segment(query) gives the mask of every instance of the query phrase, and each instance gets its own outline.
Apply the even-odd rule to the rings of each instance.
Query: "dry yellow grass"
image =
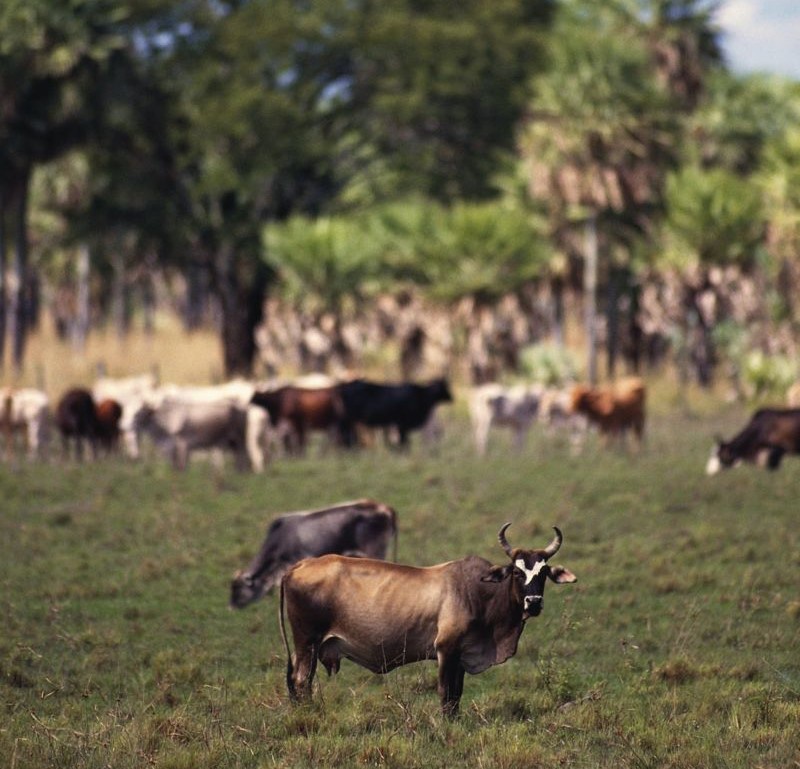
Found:
[[[52,399],[71,386],[90,386],[103,366],[108,376],[123,377],[157,370],[161,381],[182,384],[206,384],[220,381],[223,377],[221,346],[218,335],[209,329],[186,333],[176,318],[159,317],[155,334],[148,336],[136,328],[124,338],[119,338],[113,329],[96,330],[91,333],[84,349],[78,349],[69,341],[60,340],[55,333],[52,322],[46,316],[42,318],[39,330],[30,337],[26,352],[24,368],[19,377],[15,377],[7,350],[2,379],[4,385],[31,386],[45,390]]]

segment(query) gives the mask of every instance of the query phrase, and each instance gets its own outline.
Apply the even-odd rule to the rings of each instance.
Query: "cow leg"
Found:
[[[310,699],[312,690],[313,680],[317,666],[319,647],[317,643],[310,642],[304,645],[297,646],[292,662],[287,671],[287,684],[290,695],[294,700]]]
[[[637,419],[634,426],[635,433],[639,449],[643,446],[644,442],[644,423],[643,419]]]
[[[306,435],[306,426],[303,420],[298,420],[295,426],[295,431],[297,442],[297,452],[298,456],[304,456],[305,452],[307,440]]]
[[[456,653],[449,653],[439,650],[437,654],[438,666],[438,689],[443,715],[454,718],[458,713],[460,700],[463,690],[463,683],[465,671],[460,662],[460,656]]]
[[[474,418],[474,426],[473,431],[476,450],[479,456],[485,456],[488,445],[490,422],[489,418],[484,418],[482,414]]]
[[[527,426],[519,425],[514,426],[514,448],[517,453],[521,453],[525,447],[527,435]]]
[[[409,447],[408,430],[404,427],[398,424],[397,428],[398,432],[398,448],[402,450],[407,450]]]
[[[173,447],[174,457],[174,466],[176,470],[184,471],[187,469],[189,452],[188,443],[182,439],[176,439]]]
[[[771,447],[768,454],[767,463],[767,468],[770,470],[778,470],[785,452],[781,447]]]

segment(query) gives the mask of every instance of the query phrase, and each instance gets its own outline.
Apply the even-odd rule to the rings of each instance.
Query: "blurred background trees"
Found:
[[[704,0],[470,0],[464,3],[350,0],[215,0],[116,2],[105,0],[8,0],[0,12],[0,360],[23,374],[26,333],[38,322],[52,323],[77,350],[96,327],[110,324],[123,336],[134,320],[152,332],[158,312],[179,312],[187,330],[212,325],[219,333],[226,376],[282,368],[292,345],[305,349],[289,366],[363,367],[380,344],[392,343],[403,374],[425,373],[419,361],[436,349],[427,369],[460,361],[473,382],[516,373],[527,350],[541,342],[571,343],[578,327],[605,352],[604,374],[677,360],[685,377],[710,385],[721,361],[741,378],[744,358],[755,351],[796,361],[798,250],[800,242],[800,84],[731,73],[722,59],[712,3]]]

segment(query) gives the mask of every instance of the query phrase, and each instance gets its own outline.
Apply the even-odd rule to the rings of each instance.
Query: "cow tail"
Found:
[[[279,603],[279,621],[281,636],[287,656],[287,665],[286,680],[287,686],[290,696],[295,697],[295,690],[293,678],[293,668],[292,657],[286,633],[284,613],[285,596],[285,576],[280,580]]]
[[[13,395],[10,389],[4,394],[3,401],[2,416],[3,430],[5,434],[6,448],[6,456],[10,456],[12,451],[13,429],[12,423],[13,411]]]
[[[393,507],[387,506],[389,511],[393,532],[393,562],[397,563],[397,562],[399,531],[397,524],[397,519],[396,512]]]

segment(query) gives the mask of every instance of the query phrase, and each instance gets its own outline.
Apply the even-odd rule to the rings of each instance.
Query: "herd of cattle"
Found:
[[[287,657],[287,687],[292,698],[310,697],[318,661],[329,674],[338,670],[343,657],[379,674],[411,662],[432,659],[438,663],[438,691],[443,713],[457,714],[465,673],[477,674],[514,656],[527,619],[540,615],[547,579],[561,585],[577,581],[572,571],[549,562],[563,544],[560,529],[543,549],[512,548],[506,536],[509,523],[501,527],[497,538],[509,561],[500,567],[474,555],[423,568],[385,561],[392,541],[396,560],[398,529],[397,514],[391,506],[370,500],[357,500],[315,510],[281,515],[270,523],[262,546],[246,569],[236,572],[231,583],[230,606],[242,609],[280,585],[279,622]],[[365,444],[370,430],[383,429],[386,440],[405,448],[411,431],[436,429],[435,406],[454,400],[447,382],[441,379],[425,384],[382,384],[359,379],[337,383],[307,380],[268,388],[240,380],[213,387],[158,386],[149,376],[120,380],[100,379],[92,389],[69,388],[58,400],[52,413],[46,394],[32,389],[6,389],[0,392],[0,423],[8,456],[21,435],[29,458],[44,458],[52,423],[60,433],[65,457],[123,450],[132,458],[139,458],[145,435],[170,456],[176,468],[185,468],[191,452],[201,449],[232,450],[240,465],[262,470],[275,440],[290,454],[304,451],[310,431],[324,431],[342,448]],[[576,441],[593,425],[606,442],[631,436],[642,443],[646,417],[646,388],[640,378],[628,378],[608,387],[575,386],[559,391],[536,385],[482,385],[469,392],[468,405],[477,452],[486,453],[491,427],[509,427],[519,448],[534,422],[545,421],[550,430],[565,426]],[[745,461],[776,469],[786,454],[800,453],[800,408],[760,409],[731,441],[718,440],[706,467],[709,474]],[[292,653],[286,631],[287,619],[293,639]]]
[[[32,388],[0,389],[0,431],[6,459],[21,449],[30,459],[45,458],[53,428],[61,435],[62,456],[83,459],[88,451],[94,457],[123,450],[131,459],[139,459],[145,436],[180,469],[185,469],[194,450],[231,451],[239,468],[261,472],[277,448],[289,454],[303,453],[311,432],[326,432],[332,444],[347,448],[372,442],[372,430],[382,429],[386,441],[402,449],[408,445],[410,432],[419,430],[432,439],[442,431],[434,411],[438,404],[454,400],[446,379],[423,383],[384,384],[361,379],[337,382],[315,374],[288,384],[267,386],[240,379],[213,386],[158,385],[152,375],[120,379],[100,378],[91,389],[74,387],[63,393],[52,410],[46,393]],[[628,377],[608,386],[575,385],[557,390],[536,383],[507,386],[491,383],[472,388],[466,397],[477,454],[485,455],[492,429],[505,428],[512,430],[516,448],[521,449],[533,424],[545,424],[547,431],[565,430],[575,451],[579,450],[589,427],[597,428],[605,443],[624,440],[629,433],[639,445],[644,437],[646,414],[646,387],[639,377]],[[709,474],[745,461],[776,469],[785,454],[800,453],[800,408],[758,410],[744,430],[727,443],[719,438],[706,467]]]
[[[78,458],[122,451],[133,460],[141,456],[143,438],[148,438],[181,470],[187,466],[191,453],[198,450],[222,450],[232,452],[239,468],[260,472],[276,449],[295,455],[304,452],[310,432],[325,432],[332,444],[347,448],[372,442],[372,430],[382,430],[386,442],[405,449],[411,432],[419,430],[431,440],[442,432],[435,414],[436,405],[454,400],[448,382],[441,378],[425,384],[410,383],[388,384],[359,379],[337,382],[317,375],[279,386],[266,386],[240,379],[213,386],[158,385],[150,375],[122,379],[100,378],[91,389],[73,386],[61,395],[52,410],[47,395],[39,390],[6,388],[0,391],[0,430],[7,458],[21,450],[30,458],[45,458],[53,431],[61,435],[61,456]],[[614,388],[571,387],[559,390],[536,384],[509,386],[486,384],[473,388],[467,398],[476,451],[486,453],[491,428],[512,429],[516,447],[521,448],[532,425],[542,421],[550,430],[566,429],[575,448],[580,446],[588,424],[595,424],[604,436],[622,436],[630,430],[641,441],[645,417],[645,390],[640,378],[624,380]]]
[[[241,379],[214,386],[157,385],[151,375],[130,378],[98,380],[92,389],[73,387],[62,394],[52,411],[46,394],[34,389],[6,389],[0,393],[0,431],[4,439],[6,457],[14,453],[21,436],[25,453],[32,459],[45,457],[53,427],[61,436],[62,456],[83,459],[87,452],[93,457],[122,448],[130,458],[139,459],[145,436],[180,469],[186,469],[191,453],[198,450],[219,450],[232,452],[240,469],[262,470],[276,441],[290,454],[304,451],[309,431],[326,431],[336,443],[350,447],[360,440],[359,430],[379,427],[391,432],[402,447],[407,444],[409,432],[426,426],[437,403],[453,400],[446,380],[436,380],[428,384],[381,384],[359,379],[338,383],[308,379],[292,384],[265,388]]]
[[[52,411],[47,394],[32,388],[5,388],[0,391],[0,432],[6,460],[21,449],[31,459],[45,459],[54,425],[61,438],[62,456],[83,459],[88,449],[93,457],[122,450],[132,459],[139,459],[145,435],[180,469],[185,469],[192,451],[221,450],[233,453],[237,467],[261,472],[277,446],[289,454],[304,452],[310,431],[325,431],[333,444],[347,448],[371,442],[371,430],[381,428],[387,441],[406,448],[412,430],[436,437],[441,427],[434,413],[437,405],[454,400],[446,379],[423,383],[382,384],[361,379],[339,382],[315,374],[285,385],[268,387],[241,379],[214,386],[158,385],[151,374],[121,379],[100,378],[90,390],[74,386],[63,393]],[[567,430],[574,450],[579,450],[588,428],[594,426],[606,442],[624,439],[629,432],[640,445],[644,437],[646,414],[646,387],[639,377],[628,377],[611,386],[591,387],[582,384],[556,390],[536,383],[507,386],[491,383],[472,388],[468,395],[468,406],[476,452],[486,454],[491,428],[510,428],[517,449],[521,449],[533,424],[544,423],[548,431]],[[785,455],[800,453],[800,408],[759,409],[745,428],[730,441],[717,440],[706,468],[709,475],[747,461],[776,470]]]

